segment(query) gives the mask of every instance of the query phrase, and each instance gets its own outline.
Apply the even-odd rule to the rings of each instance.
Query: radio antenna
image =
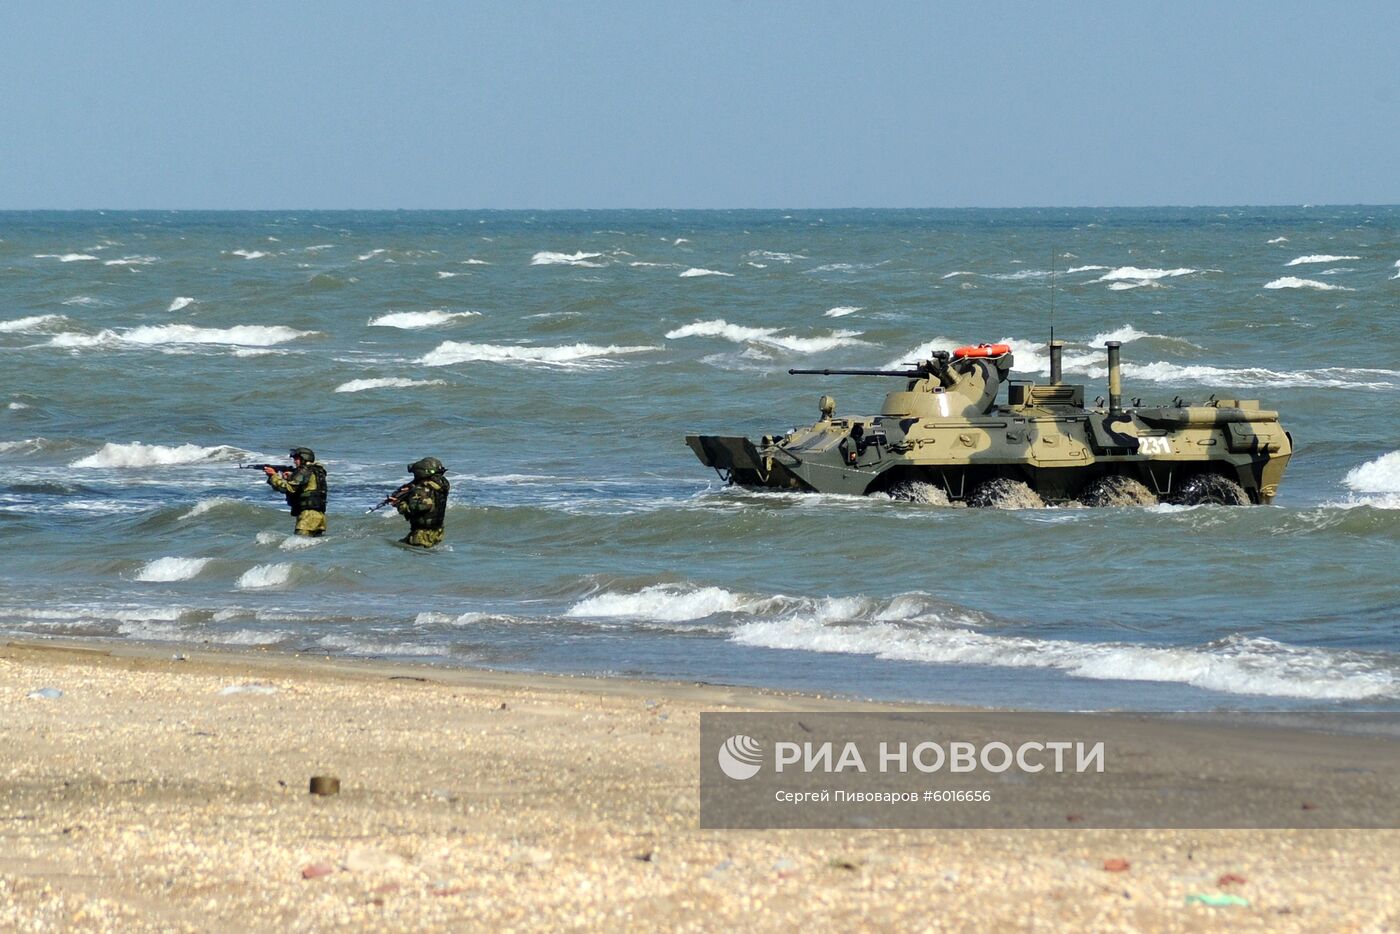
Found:
[[[1053,346],[1054,340],[1054,325],[1056,273],[1057,251],[1057,247],[1052,245],[1052,258],[1050,274],[1050,345]]]

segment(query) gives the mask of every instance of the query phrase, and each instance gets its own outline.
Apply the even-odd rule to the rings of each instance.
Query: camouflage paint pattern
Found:
[[[991,481],[1021,481],[1048,503],[1077,500],[1104,478],[1127,478],[1141,483],[1154,497],[1171,502],[1191,502],[1200,488],[1239,485],[1239,500],[1265,505],[1273,500],[1292,452],[1292,438],[1281,426],[1276,412],[1262,409],[1257,401],[1216,399],[1190,406],[1179,401],[1164,407],[1084,407],[1084,386],[1057,382],[1039,385],[1027,380],[1010,380],[1012,357],[1009,352],[996,357],[966,358],[939,354],[909,372],[853,371],[792,371],[907,377],[905,388],[888,393],[878,415],[838,418],[824,396],[818,422],[754,442],[745,437],[691,435],[685,439],[698,458],[733,483],[746,486],[856,495],[896,491],[906,484],[925,483],[941,488],[950,501],[967,501],[978,487]],[[1110,366],[1110,384],[1120,381],[1115,353]],[[997,403],[1001,383],[1008,383],[1005,403]]]

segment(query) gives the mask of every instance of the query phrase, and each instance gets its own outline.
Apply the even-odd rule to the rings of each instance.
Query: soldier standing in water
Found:
[[[408,466],[408,470],[413,476],[413,481],[387,499],[410,524],[410,533],[401,541],[406,544],[428,549],[441,543],[444,537],[444,523],[450,484],[445,475],[446,469],[436,457],[426,457]]]
[[[324,467],[315,462],[315,453],[307,447],[295,447],[289,452],[293,470],[282,472],[272,465],[263,465],[268,485],[285,495],[292,515],[296,518],[295,534],[299,536],[316,537],[323,535],[326,529],[327,477]]]

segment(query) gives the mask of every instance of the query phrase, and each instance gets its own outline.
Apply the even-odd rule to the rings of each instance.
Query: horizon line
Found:
[[[723,212],[751,211],[755,212],[886,211],[946,211],[1097,210],[1226,209],[1262,209],[1389,208],[1400,207],[1400,202],[1377,202],[1189,204],[1017,205],[988,206],[970,205],[942,206],[837,206],[803,207],[764,206],[754,207],[675,207],[671,206],[575,207],[205,207],[0,207],[0,213],[194,213],[359,212],[395,213],[576,212],[636,211]]]

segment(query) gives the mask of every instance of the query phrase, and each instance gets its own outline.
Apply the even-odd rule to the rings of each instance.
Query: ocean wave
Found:
[[[724,272],[705,268],[693,267],[679,273],[678,277],[683,278],[704,277],[711,276],[734,277],[733,273]]]
[[[203,515],[213,510],[225,507],[239,506],[243,504],[238,500],[225,497],[217,497],[198,501],[188,510],[177,518],[182,520],[193,518]]]
[[[176,446],[148,445],[141,442],[126,443],[107,443],[97,452],[73,462],[70,466],[76,468],[128,468],[185,465],[209,462],[230,462],[248,456],[247,452],[231,446],[222,445],[209,447],[187,444]]]
[[[1285,236],[1281,236],[1267,240],[1267,243],[1273,245],[1271,244],[1276,244],[1288,242],[1290,240]]]
[[[406,312],[394,312],[369,319],[367,326],[374,327],[388,327],[402,329],[412,329],[436,326],[455,319],[479,316],[478,311],[450,312],[435,309],[426,311]]]
[[[592,268],[602,268],[606,263],[590,262],[599,258],[604,254],[585,252],[581,251],[571,254],[549,251],[539,251],[532,256],[531,265],[565,265]]]
[[[847,316],[864,310],[859,306],[838,306],[829,309],[822,314],[827,317],[837,318]]]
[[[153,560],[144,565],[136,574],[136,580],[150,582],[170,582],[188,580],[196,577],[212,559],[208,558],[190,558],[171,556]]]
[[[962,270],[955,270],[941,276],[941,279],[946,280],[951,278],[978,275],[975,272]]]
[[[288,583],[291,577],[293,565],[285,563],[257,565],[247,570],[237,579],[235,586],[239,589],[262,589],[280,587]]]
[[[614,357],[662,350],[653,346],[600,346],[583,343],[559,346],[502,345],[446,341],[417,361],[426,366],[441,366],[474,361],[582,368],[615,365]]]
[[[355,634],[330,634],[320,637],[315,644],[319,648],[336,650],[356,655],[393,656],[414,656],[419,657],[440,656],[448,654],[450,650],[445,646],[434,646],[416,642],[386,642]]]
[[[277,545],[280,550],[289,552],[303,550],[314,547],[322,543],[325,539],[318,537],[291,535],[268,531],[261,531],[255,537],[255,543],[262,545]]]
[[[1289,267],[1307,264],[1314,264],[1329,263],[1361,259],[1361,256],[1350,255],[1314,254],[1296,257],[1283,265]]]
[[[66,254],[35,254],[33,258],[53,258],[65,263],[81,261],[96,261],[98,257],[85,253],[68,253]]]
[[[44,314],[16,319],[0,321],[0,332],[7,333],[31,333],[51,330],[69,320],[65,315],[55,314]]]
[[[1086,342],[1092,346],[1100,346],[1109,341],[1118,341],[1122,343],[1128,343],[1140,340],[1155,340],[1180,344],[1191,347],[1197,346],[1182,338],[1142,331],[1131,325],[1125,325],[1114,330],[1097,334]]]
[[[1264,638],[1235,636],[1199,646],[1163,647],[1115,643],[1078,642],[995,635],[958,627],[901,625],[876,622],[863,625],[830,625],[818,619],[796,618],[752,622],[740,627],[732,636],[733,642],[760,647],[874,656],[881,659],[930,663],[1059,670],[1072,677],[1112,681],[1147,681],[1177,683],[1227,694],[1325,700],[1362,700],[1400,695],[1400,677],[1370,658],[1354,652],[1292,646]]]
[[[237,249],[229,252],[233,255],[241,257],[249,260],[261,258],[271,255],[267,252],[256,250]]]
[[[1173,278],[1196,273],[1197,269],[1187,268],[1162,269],[1158,268],[1142,268],[1129,266],[1115,268],[1095,279],[1091,280],[1092,283],[1108,283],[1126,281],[1146,282],[1159,280],[1165,278]]]
[[[1353,291],[1355,289],[1310,279],[1291,277],[1278,278],[1265,284],[1263,288],[1272,290],[1285,289],[1310,289],[1322,291]]]
[[[66,306],[101,307],[109,306],[113,302],[84,295],[79,295],[64,300],[62,304]]]
[[[762,250],[754,250],[747,253],[746,256],[757,259],[765,259],[776,262],[786,263],[790,263],[796,260],[808,259],[809,257],[801,254]]]
[[[418,380],[407,378],[375,378],[354,380],[338,385],[334,391],[338,393],[352,393],[381,388],[406,388],[418,386],[445,385],[445,380]]]
[[[1345,485],[1354,491],[1369,493],[1400,493],[1400,451],[1394,451],[1350,470],[1344,478]]]
[[[1052,271],[1032,269],[1026,269],[1011,273],[1003,273],[987,274],[984,278],[1003,281],[1019,281],[1029,279],[1044,278],[1052,275]]]
[[[227,328],[205,328],[182,324],[170,324],[155,326],[142,326],[123,331],[105,329],[96,334],[60,334],[49,341],[47,345],[59,348],[90,348],[107,346],[214,345],[256,347],[267,347],[315,335],[319,332],[303,331],[284,326],[240,325]]]
[[[855,596],[800,597],[752,594],[686,584],[660,584],[629,592],[611,592],[585,597],[565,611],[569,618],[624,620],[635,623],[724,631],[734,643],[767,648],[875,656],[882,659],[928,663],[1059,670],[1074,677],[1098,680],[1173,682],[1231,694],[1334,700],[1353,700],[1400,696],[1400,675],[1376,658],[1358,652],[1293,646],[1263,638],[1235,635],[1205,645],[1166,647],[1107,642],[1078,642],[1007,635],[983,631],[990,618],[917,591],[886,598]]]
[[[861,332],[838,330],[824,336],[810,337],[800,337],[780,334],[778,328],[758,328],[731,324],[721,318],[705,321],[699,321],[671,330],[664,335],[668,339],[679,339],[687,337],[717,337],[736,343],[754,342],[781,348],[798,353],[814,353],[862,343],[858,338]]]
[[[156,256],[130,256],[117,259],[103,261],[105,266],[142,266],[149,265],[159,262],[160,258]]]
[[[1099,265],[1083,265],[1066,269],[1064,274],[1072,274],[1093,271],[1102,271],[1109,270],[1110,267]]]
[[[171,313],[180,311],[187,307],[195,302],[195,298],[182,296],[174,299],[170,304],[167,311]]]

